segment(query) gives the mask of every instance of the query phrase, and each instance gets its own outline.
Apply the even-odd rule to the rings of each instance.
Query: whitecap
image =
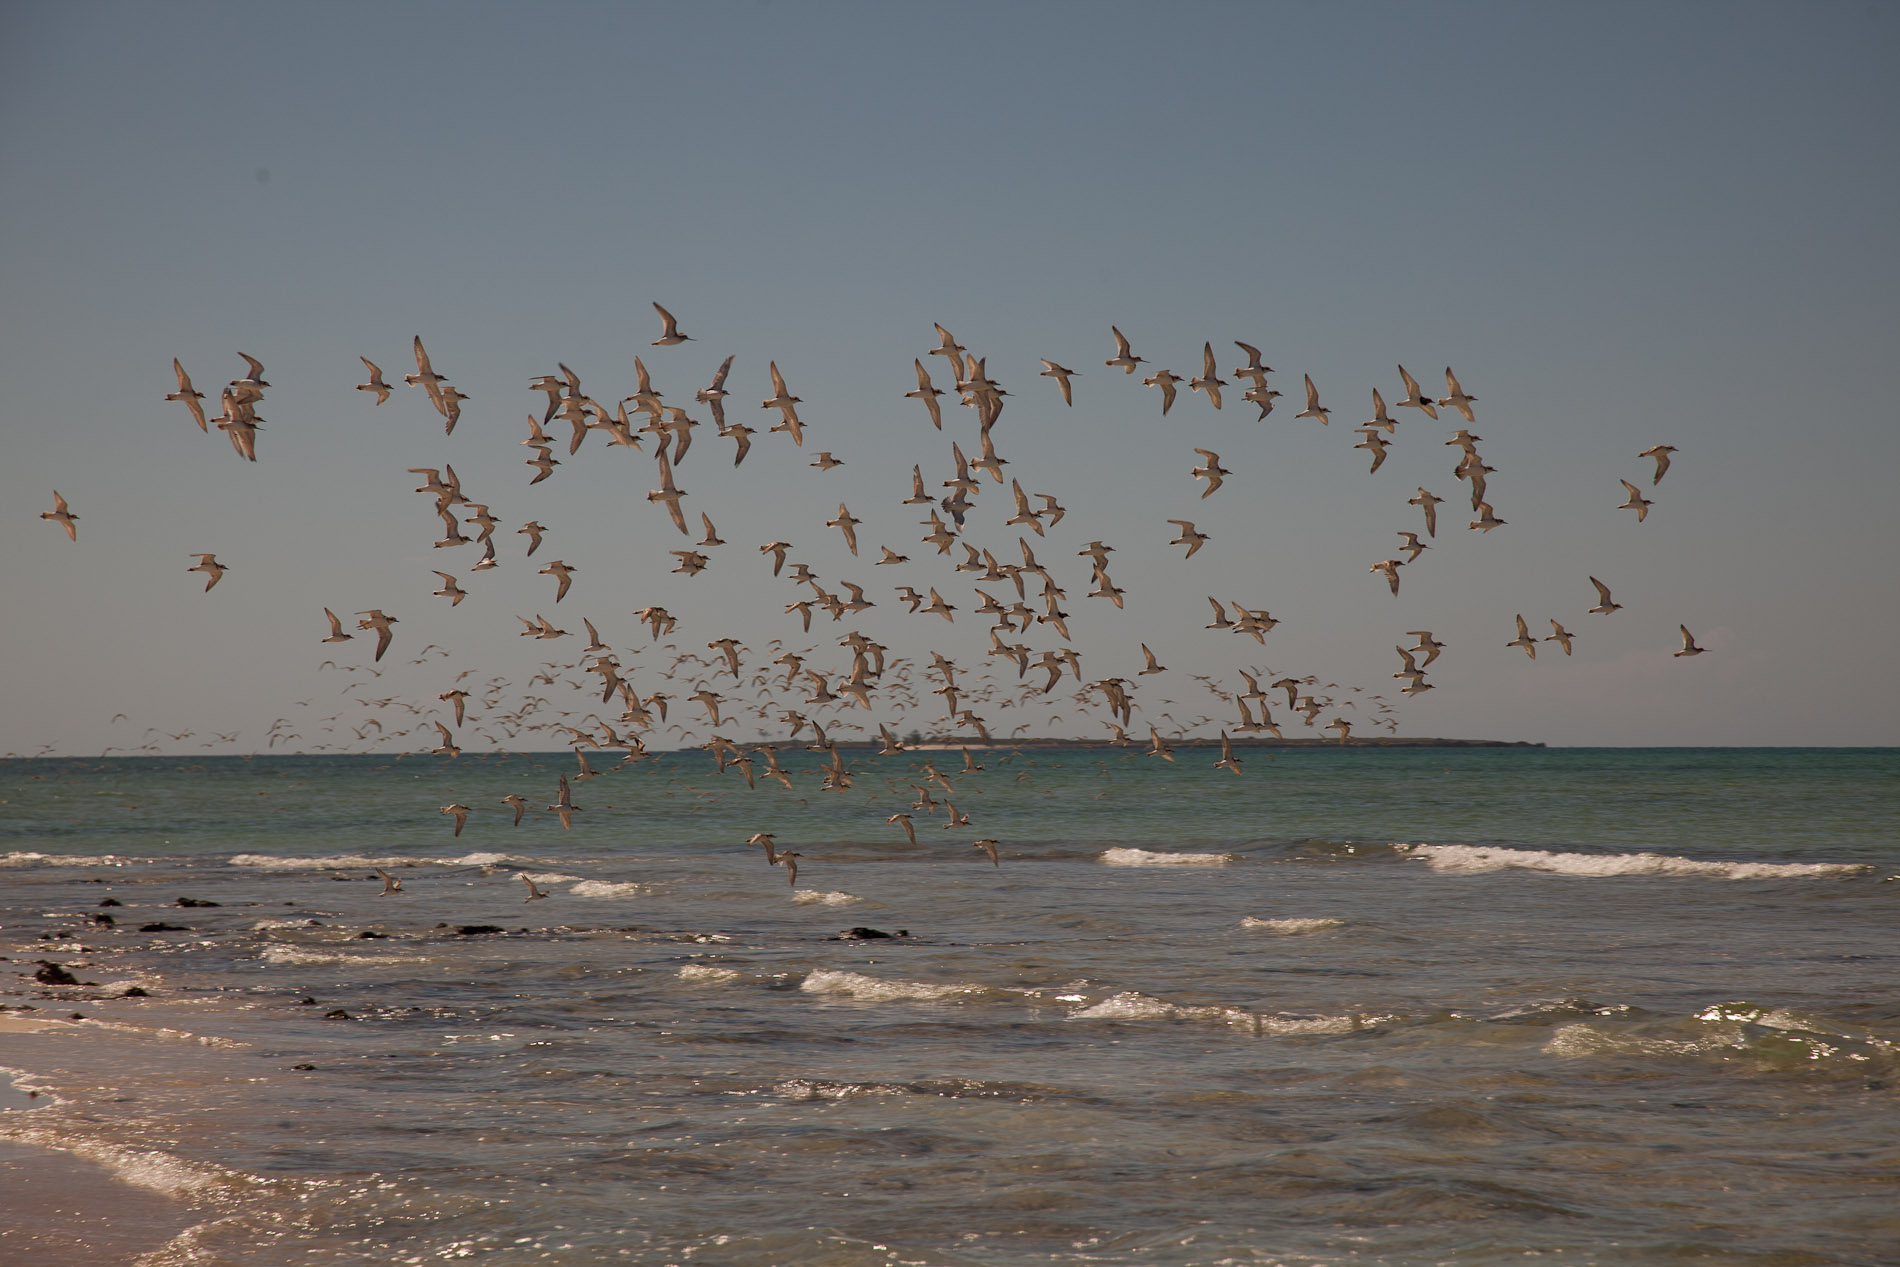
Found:
[[[1528,869],[1582,877],[1651,875],[1703,877],[1725,879],[1765,879],[1838,877],[1862,873],[1871,869],[1863,864],[1741,862],[1737,861],[1705,861],[1655,853],[1587,854],[1469,845],[1441,845],[1421,844],[1407,847],[1410,856],[1422,858],[1435,870],[1453,873],[1479,873],[1512,868]]]
[[[1340,918],[1306,917],[1293,917],[1270,919],[1248,916],[1241,919],[1240,926],[1245,929],[1264,931],[1280,935],[1295,935],[1316,932],[1344,926],[1346,921]]]
[[[810,972],[800,985],[800,989],[807,992],[826,994],[840,994],[867,1001],[934,1000],[981,990],[980,986],[966,983],[942,984],[884,979],[847,971],[819,969]]]
[[[701,964],[689,964],[680,967],[678,974],[682,979],[709,984],[725,984],[739,979],[743,974],[740,970]]]
[[[131,865],[134,860],[110,855],[53,855],[30,851],[15,851],[0,856],[0,867],[51,866],[97,867],[104,866],[117,867]]]
[[[1105,865],[1120,866],[1225,866],[1234,860],[1233,855],[1222,853],[1175,853],[1159,852],[1127,847],[1116,847],[1105,851],[1100,858]]]
[[[1138,992],[1123,992],[1071,1012],[1070,1019],[1131,1021],[1180,1020],[1221,1024],[1258,1034],[1291,1035],[1333,1034],[1350,1032],[1359,1027],[1360,1019],[1350,1016],[1302,1016],[1256,1013],[1247,1009],[1215,1005],[1194,1006],[1173,1004]]]
[[[268,870],[334,870],[338,869],[413,866],[495,866],[513,863],[537,861],[497,852],[477,852],[448,858],[407,855],[372,856],[357,854],[344,854],[317,856],[284,856],[249,854],[235,855],[230,860],[230,865]]]
[[[582,897],[613,897],[636,896],[650,891],[650,886],[632,882],[619,882],[596,880],[582,880],[571,887],[568,891],[571,895]]]
[[[322,963],[365,964],[423,963],[429,961],[427,957],[399,955],[373,956],[277,944],[266,946],[261,955],[268,962],[286,964],[318,964]]]
[[[796,903],[804,904],[817,903],[831,906],[844,905],[861,900],[858,896],[839,891],[824,891],[804,890],[794,892],[791,900]]]

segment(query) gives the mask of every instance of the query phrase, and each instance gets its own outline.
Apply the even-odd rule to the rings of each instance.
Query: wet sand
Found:
[[[128,1263],[162,1245],[198,1219],[184,1205],[162,1195],[117,1181],[106,1168],[67,1153],[0,1139],[0,1262],[33,1264],[37,1267],[105,1267]],[[12,1114],[0,1115],[0,1123]]]

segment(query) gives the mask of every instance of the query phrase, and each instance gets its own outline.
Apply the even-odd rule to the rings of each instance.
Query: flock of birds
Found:
[[[912,467],[907,506],[919,507],[922,545],[934,548],[938,566],[968,575],[976,603],[953,603],[936,587],[894,586],[910,614],[939,617],[954,626],[958,612],[989,619],[985,664],[968,668],[933,650],[921,683],[912,668],[923,666],[852,629],[835,644],[850,660],[820,667],[816,645],[796,650],[773,638],[768,670],[746,644],[729,637],[708,641],[709,657],[660,641],[674,634],[679,621],[663,607],[652,604],[633,613],[649,632],[649,647],[673,654],[660,676],[679,690],[636,688],[630,664],[647,646],[618,651],[584,618],[588,640],[581,663],[544,662],[512,710],[503,704],[510,680],[494,677],[477,693],[464,688],[467,670],[437,700],[461,729],[472,698],[490,714],[495,728],[476,731],[491,742],[508,742],[525,732],[559,730],[573,746],[583,778],[594,776],[587,752],[617,748],[631,765],[647,757],[646,735],[671,730],[683,746],[702,732],[668,720],[669,703],[693,703],[705,714],[705,746],[720,773],[736,768],[754,786],[755,773],[793,788],[774,743],[743,745],[716,733],[742,711],[789,728],[786,744],[812,731],[811,748],[826,755],[820,789],[840,790],[852,784],[843,748],[825,729],[861,731],[850,710],[874,710],[873,697],[906,715],[924,703],[924,689],[941,700],[943,718],[932,724],[934,747],[971,734],[979,744],[992,743],[991,708],[1030,708],[1071,676],[1078,705],[1099,709],[1114,743],[1129,745],[1139,680],[1169,672],[1144,642],[1142,668],[1087,681],[1070,633],[1067,591],[1038,557],[1038,543],[1068,513],[1056,497],[1007,480],[1017,549],[1000,554],[976,541],[969,519],[985,484],[1004,485],[1006,466],[992,434],[1011,393],[988,375],[985,357],[974,356],[939,324],[936,345],[914,359],[915,387],[902,396],[919,401],[934,429],[944,429],[943,399],[952,392],[977,418],[976,457],[953,441],[951,476],[933,493],[920,464]],[[634,357],[637,388],[610,408],[584,390],[579,376],[565,364],[529,384],[546,399],[539,413],[528,416],[529,485],[548,480],[562,463],[549,427],[567,423],[566,452],[569,460],[597,433],[607,446],[642,451],[650,438],[658,487],[645,494],[689,544],[670,551],[678,574],[695,577],[712,566],[712,551],[725,545],[708,513],[697,515],[704,534],[694,541],[678,476],[702,423],[662,397],[641,357]],[[369,745],[433,726],[438,741],[431,752],[452,757],[462,752],[449,725],[409,701],[373,697],[378,664],[394,644],[399,618],[376,607],[355,612],[354,632],[327,606],[325,645],[375,636],[371,665],[323,664],[351,674],[355,703],[423,718],[408,730],[393,731],[374,715],[354,729],[356,742]],[[1312,729],[1323,712],[1357,707],[1326,691],[1364,692],[1315,679],[1242,668],[1245,690],[1232,690],[1206,674],[1192,676],[1238,714],[1228,725],[1234,734],[1284,736],[1271,708],[1283,691],[1286,707]],[[501,567],[495,537],[501,521],[465,492],[452,464],[410,469],[443,525],[436,549],[479,548],[469,574]],[[164,398],[184,405],[202,432],[215,423],[242,458],[256,463],[266,380],[261,362],[241,353],[248,371],[219,392],[221,412],[211,419],[183,364],[173,361],[177,389]],[[876,604],[862,584],[828,580],[792,557],[793,542],[775,539],[756,548],[772,560],[772,575],[802,589],[782,610],[809,636],[816,612],[837,623]],[[1478,449],[1482,438],[1461,427],[1444,444],[1460,450],[1454,478],[1468,486],[1471,530],[1486,533],[1506,524],[1489,501],[1489,466]],[[692,400],[706,409],[718,438],[733,441],[733,467],[746,461],[758,429],[728,416],[728,381],[736,356],[728,356]],[[1399,552],[1370,566],[1397,596],[1403,571],[1438,537],[1440,497],[1421,486],[1407,502],[1421,511],[1423,531],[1401,530]],[[419,335],[412,348],[416,369],[401,382],[424,393],[452,436],[469,397],[435,369]],[[1139,381],[1159,391],[1162,417],[1176,405],[1180,383],[1221,410],[1225,387],[1211,342],[1203,346],[1201,373],[1188,379],[1163,367]],[[1434,398],[1400,365],[1402,393],[1391,405],[1436,420],[1442,408],[1475,426],[1474,397],[1446,367],[1446,395]],[[1414,645],[1395,645],[1404,696],[1434,690],[1426,672],[1446,648],[1429,629],[1408,631]],[[1246,361],[1229,372],[1262,421],[1272,413],[1278,396],[1259,348],[1236,340]],[[1260,645],[1279,622],[1270,612],[1209,596],[1212,631],[1245,635]],[[802,449],[806,425],[784,375],[774,361],[768,365],[772,392],[758,407],[776,417],[766,434],[783,434]],[[1379,388],[1372,389],[1372,417],[1355,428],[1374,473],[1383,465],[1399,425]],[[1124,606],[1108,564],[1114,547],[1096,539],[1077,552],[1091,567],[1086,597]],[[1180,718],[1163,711],[1147,722],[1149,755],[1173,762],[1173,750],[1159,723],[1167,720],[1176,739],[1215,717]],[[614,716],[560,709],[533,688],[560,684],[621,708]],[[1575,635],[1554,617],[1548,637],[1537,638],[1519,613],[1514,638],[1502,644],[1536,658],[1539,642],[1554,643],[1569,656]],[[1215,496],[1230,473],[1215,450],[1199,448],[1191,477],[1205,483],[1201,500]],[[842,500],[824,528],[837,530],[851,557],[860,557],[862,520]],[[1179,532],[1169,540],[1191,559],[1213,539],[1191,519],[1168,519]],[[1131,377],[1147,362],[1113,326],[1114,353],[1102,363]],[[537,570],[552,579],[554,605],[568,597],[579,568],[556,557]],[[377,363],[363,357],[368,379],[356,387],[382,406],[398,392]],[[1307,374],[1299,417],[1329,427],[1332,412]],[[1077,371],[1044,359],[1041,373],[1071,408]],[[519,619],[522,637],[552,640],[573,636],[540,613]],[[949,779],[930,764],[914,810],[932,815],[949,803],[932,799],[932,780],[950,790]],[[231,570],[212,552],[199,552],[189,571],[204,574],[207,593]],[[798,853],[777,849],[770,832],[751,838],[796,883]],[[456,572],[431,570],[442,583],[430,594],[458,607],[467,596]],[[672,347],[690,341],[671,312],[655,303],[663,327],[654,347]],[[54,510],[41,513],[77,541],[77,515],[56,490]],[[525,556],[534,557],[553,530],[531,519],[513,531],[527,539]],[[576,811],[568,779],[562,775],[558,799],[546,807],[568,828]],[[1654,462],[1651,488],[1667,474],[1675,447],[1659,443],[1639,455]],[[1644,521],[1653,502],[1625,479],[1625,508]],[[1621,609],[1605,583],[1591,576],[1599,600],[1588,613],[1607,616]],[[880,756],[904,752],[907,745],[886,722],[878,726]],[[1221,729],[1219,768],[1241,775],[1228,727]],[[910,556],[881,543],[872,566],[907,565]],[[269,746],[304,738],[280,717],[267,736]],[[1379,712],[1372,723],[1396,730],[1396,714],[1383,696],[1370,695]],[[1062,644],[1037,651],[1023,637],[1041,626]],[[1349,742],[1355,723],[1336,713],[1324,727]],[[462,833],[471,807],[453,803],[440,809]],[[809,465],[823,473],[845,464],[829,451],[819,451]],[[983,836],[971,844],[998,864],[997,840]],[[899,812],[888,819],[915,842],[912,815]],[[514,794],[505,800],[518,826],[529,802]],[[1685,625],[1678,657],[1702,654]],[[969,826],[969,817],[948,804],[949,827]],[[789,703],[781,699],[802,681],[810,693]],[[413,663],[449,654],[431,643]],[[982,769],[965,747],[965,772]],[[938,386],[933,370],[948,380],[950,391]]]

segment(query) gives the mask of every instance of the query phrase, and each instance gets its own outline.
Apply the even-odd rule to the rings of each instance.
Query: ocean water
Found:
[[[572,831],[546,810],[573,757],[295,757],[0,761],[0,1063],[37,1099],[0,1098],[0,1143],[61,1150],[183,1203],[190,1225],[146,1264],[597,1263],[835,1264],[1600,1263],[1890,1264],[1900,1260],[1900,752],[1890,750],[1245,749],[1239,778],[1181,747],[1172,765],[1127,748],[1075,748],[959,751],[848,754],[853,787],[820,792],[816,757],[787,752],[792,790],[681,752],[575,782]],[[915,809],[916,845],[886,818],[915,802],[919,785],[971,816],[967,828]],[[802,855],[795,888],[746,838],[762,830]],[[473,807],[460,838],[440,805]],[[42,960],[83,984],[35,981]],[[907,936],[833,941],[854,926]],[[530,799],[519,827],[499,797]]]

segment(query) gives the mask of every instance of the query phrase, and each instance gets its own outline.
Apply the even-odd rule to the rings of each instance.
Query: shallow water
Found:
[[[705,753],[676,755],[575,783],[573,831],[542,810],[572,758],[302,758],[0,762],[2,924],[14,1017],[86,1019],[0,1035],[0,1059],[58,1104],[0,1113],[0,1137],[74,1151],[191,1204],[203,1218],[154,1263],[594,1263],[1515,1263],[1534,1253],[1583,1262],[1877,1263],[1900,1244],[1900,946],[1900,755],[1891,750],[1243,749],[1244,777],[1211,769],[1214,752],[1179,748],[1175,764],[1098,748],[981,753],[971,774],[957,752],[852,757],[853,789],[821,794],[809,756],[786,753],[796,790],[715,773]],[[930,759],[971,827],[916,812],[916,847],[885,817],[910,805]],[[762,829],[803,854],[796,890],[744,839]],[[43,958],[92,985],[44,987],[27,976]],[[826,940],[857,924],[910,936],[878,941]],[[497,798],[514,790],[533,802],[519,828]],[[460,839],[438,805],[475,806]],[[996,837],[1000,867],[969,843]],[[374,866],[403,879],[387,898]],[[521,872],[551,895],[529,903]]]

